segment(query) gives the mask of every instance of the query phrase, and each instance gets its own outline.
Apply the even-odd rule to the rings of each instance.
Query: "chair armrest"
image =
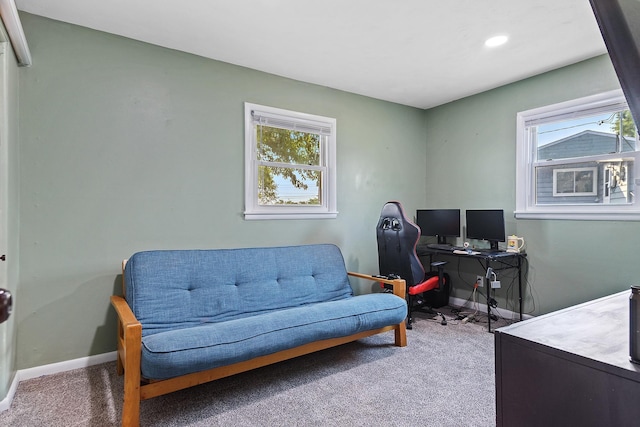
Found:
[[[404,299],[406,298],[406,281],[403,279],[386,279],[386,278],[369,275],[353,272],[346,272],[350,276],[357,277],[363,279],[375,281],[385,284],[392,285],[394,294]]]

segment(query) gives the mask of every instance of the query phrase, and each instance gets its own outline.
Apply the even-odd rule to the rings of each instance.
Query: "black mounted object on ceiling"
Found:
[[[595,16],[620,83],[636,125],[640,123],[640,0],[590,0],[591,6]]]

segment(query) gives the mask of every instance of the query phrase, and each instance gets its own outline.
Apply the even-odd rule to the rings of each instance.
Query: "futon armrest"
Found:
[[[404,299],[405,299],[406,295],[406,281],[403,279],[389,279],[382,277],[369,275],[353,272],[346,273],[351,276],[356,277],[363,279],[375,281],[385,284],[392,285],[394,294]]]
[[[118,343],[118,362],[117,366],[118,374],[126,373],[130,378],[134,376],[135,380],[139,382],[140,372],[140,368],[142,329],[142,325],[137,319],[124,298],[119,296],[111,296],[111,302],[118,316],[118,329],[117,333]]]
[[[126,301],[123,297],[119,296],[111,296],[111,302],[114,307],[124,329],[126,329],[137,326],[141,328],[141,324],[137,319]]]

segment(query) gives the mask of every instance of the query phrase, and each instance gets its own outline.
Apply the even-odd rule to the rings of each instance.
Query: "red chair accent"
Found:
[[[408,293],[411,295],[416,295],[435,289],[439,287],[439,276],[434,276],[414,286],[408,288]]]

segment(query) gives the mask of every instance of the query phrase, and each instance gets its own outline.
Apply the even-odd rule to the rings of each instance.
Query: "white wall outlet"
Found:
[[[483,287],[484,285],[484,276],[480,275],[477,275],[477,277],[476,282],[479,287]]]
[[[493,281],[491,281],[491,288],[496,289],[501,287],[501,282],[497,280]]]

